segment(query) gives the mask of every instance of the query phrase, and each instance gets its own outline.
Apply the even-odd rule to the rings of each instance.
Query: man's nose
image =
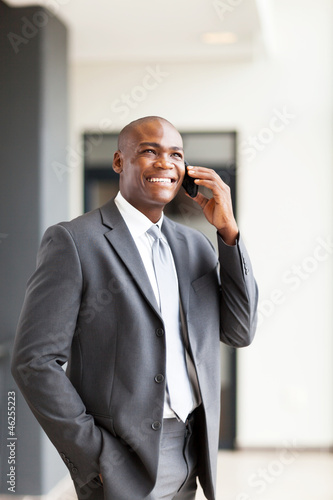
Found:
[[[174,165],[173,164],[168,158],[160,157],[154,162],[154,166],[157,168],[166,169],[172,169]]]

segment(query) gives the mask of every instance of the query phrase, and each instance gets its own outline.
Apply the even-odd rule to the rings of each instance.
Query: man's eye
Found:
[[[155,151],[151,149],[147,149],[142,152],[144,153],[155,153]]]
[[[174,151],[173,156],[179,157],[178,158],[182,159],[182,155],[179,153],[175,152]]]

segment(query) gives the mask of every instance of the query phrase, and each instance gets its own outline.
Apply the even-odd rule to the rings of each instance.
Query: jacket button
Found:
[[[163,382],[164,380],[164,376],[161,374],[157,374],[154,378],[155,382],[159,384]]]
[[[156,431],[161,429],[161,423],[159,421],[155,421],[154,423],[153,421],[152,428],[152,429]]]
[[[78,471],[77,468],[73,467],[72,472],[72,474],[77,474]]]
[[[164,334],[164,330],[162,328],[158,328],[157,330],[156,328],[156,334],[158,337],[162,337]]]

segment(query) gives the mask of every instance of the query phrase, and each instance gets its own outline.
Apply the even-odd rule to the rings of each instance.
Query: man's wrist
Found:
[[[226,244],[232,246],[236,244],[239,233],[238,227],[236,226],[237,227],[228,228],[224,228],[217,231],[218,233]]]

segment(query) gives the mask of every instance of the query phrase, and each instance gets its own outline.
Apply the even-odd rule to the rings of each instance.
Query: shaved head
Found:
[[[119,134],[118,139],[118,149],[123,152],[130,143],[132,139],[135,135],[136,131],[142,126],[152,124],[155,122],[162,122],[169,125],[176,130],[172,123],[165,119],[161,117],[157,116],[148,116],[137,119],[131,122],[122,129]]]

